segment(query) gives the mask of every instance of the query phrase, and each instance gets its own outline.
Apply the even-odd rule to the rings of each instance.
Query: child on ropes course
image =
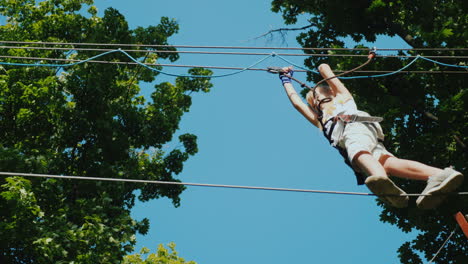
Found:
[[[382,121],[380,117],[372,117],[368,113],[358,110],[352,95],[339,79],[334,74],[329,65],[321,64],[318,69],[327,84],[320,84],[308,92],[306,98],[308,105],[304,103],[295,90],[291,82],[293,72],[292,67],[285,67],[278,72],[287,95],[295,108],[309,121],[321,130],[332,146],[336,147],[344,157],[347,164],[352,167],[356,174],[358,185],[364,184],[384,202],[398,208],[407,207],[409,199],[405,192],[394,184],[389,175],[407,179],[427,181],[426,187],[416,201],[418,207],[424,209],[431,209],[437,207],[444,199],[443,194],[453,191],[462,183],[464,177],[461,173],[450,168],[441,169],[423,164],[416,161],[401,159],[387,151],[382,143],[384,136],[382,129],[378,122]]]

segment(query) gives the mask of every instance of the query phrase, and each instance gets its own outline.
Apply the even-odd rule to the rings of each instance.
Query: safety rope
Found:
[[[204,78],[218,78],[230,76],[241,73],[249,69],[254,67],[259,64],[271,57],[275,56],[273,53],[261,59],[249,66],[241,69],[235,72],[231,73],[216,75],[209,75],[211,76],[203,75],[177,74],[168,73],[160,70],[154,67],[149,66],[146,64],[139,61],[126,52],[120,49],[116,50],[111,50],[91,57],[87,59],[78,61],[73,63],[63,64],[52,64],[48,63],[44,64],[40,63],[24,63],[8,62],[0,61],[0,65],[18,66],[49,67],[70,67],[85,63],[109,54],[118,52],[122,53],[128,57],[132,61],[136,64],[140,65],[148,69],[168,76],[177,77]]]
[[[402,72],[414,63],[419,59],[424,59],[424,57],[419,55],[406,65],[399,69],[398,70],[382,74],[372,75],[367,75],[351,76],[347,77],[343,76],[339,77],[339,79],[350,79],[371,78],[375,78],[384,77],[396,74]],[[289,65],[291,65],[304,71],[309,72],[316,74],[319,74],[318,71],[313,70],[305,68],[283,57],[279,56],[277,56],[277,57],[285,62]],[[437,64],[440,64],[448,67],[452,67],[468,69],[468,66],[463,65],[447,64],[443,64],[437,61],[431,60],[433,62]],[[464,73],[466,72],[464,71],[460,71]],[[380,54],[379,56],[376,57],[380,57]]]
[[[317,114],[320,123],[323,127],[322,119],[323,113],[320,107],[322,103],[326,103],[331,101],[331,98],[325,98],[317,102],[316,89],[318,86],[324,82],[328,81],[332,79],[341,77],[342,76],[353,72],[362,68],[371,62],[376,56],[376,49],[375,47],[369,51],[369,55],[366,57],[368,58],[366,62],[350,70],[345,71],[339,74],[335,74],[331,77],[325,78],[316,83],[314,87],[311,87],[306,84],[295,78],[283,71],[283,69],[278,67],[269,67],[267,72],[273,73],[277,73],[281,75],[284,75],[300,84],[304,88],[308,88],[313,94],[314,100],[316,100],[313,105],[309,105],[310,109]]]
[[[445,71],[447,70],[433,71],[428,70],[426,71],[403,71],[410,65],[408,65],[403,68],[397,71],[383,70],[358,70],[353,73],[376,73],[380,74],[387,73],[393,74],[401,72],[402,73],[427,74],[468,74],[468,71]],[[203,68],[208,69],[231,70],[239,70],[246,69],[243,67],[215,66],[205,65],[198,65],[176,64],[154,63],[144,63],[145,65],[152,66],[158,66],[180,68]],[[6,56],[0,55],[0,59],[11,59],[30,60],[49,61],[72,62],[78,62],[82,60],[72,59],[49,58],[43,57],[34,57],[12,56]],[[140,64],[133,62],[114,61],[100,60],[91,60],[86,63],[110,64],[125,65],[140,65]],[[268,71],[268,69],[262,68],[247,68],[246,71]],[[311,70],[306,70],[299,69],[294,72],[311,72]],[[344,71],[342,71],[336,70],[335,73],[340,73]],[[342,77],[339,79],[345,79],[349,77]],[[368,75],[363,77],[369,77]],[[360,76],[354,76],[357,77],[362,77]],[[291,63],[288,65],[292,65]]]
[[[72,63],[62,64],[38,63],[24,63],[0,61],[0,65],[34,67],[70,67],[89,62],[94,62],[95,59],[113,53],[119,52],[124,54],[135,64],[140,65],[150,70],[166,75],[176,77],[207,78],[217,78],[231,76],[252,69],[257,65],[270,58],[275,57],[287,62],[291,65],[296,66],[308,72],[312,72],[316,74],[320,74],[317,71],[306,69],[292,63],[283,57],[278,55],[274,52],[247,67],[241,68],[229,68],[232,69],[236,69],[237,71],[232,73],[208,76],[202,75],[176,74],[169,73],[150,66],[137,60],[125,51],[120,49],[115,50],[110,50],[83,60],[56,59],[44,58],[45,60],[68,61],[76,61]],[[369,78],[382,77],[387,76],[401,72],[412,64],[417,60],[421,58],[447,67],[468,68],[468,66],[448,64],[425,58],[421,56],[417,56],[407,65],[396,71],[383,74],[362,76],[356,76],[344,77],[342,76],[353,71],[356,71],[366,65],[368,62],[352,70],[340,73],[337,77],[341,79]],[[31,57],[5,56],[0,56],[0,58],[21,59],[21,58],[26,59],[39,60],[43,58]],[[103,63],[126,64],[132,63],[132,62],[98,61],[96,62]],[[150,64],[157,66],[163,66],[159,64]],[[295,82],[299,80],[294,78]],[[229,69],[228,67],[224,67],[225,69]],[[303,82],[299,82],[302,86]],[[308,85],[303,87],[309,87]]]
[[[342,72],[342,73],[323,79],[315,84],[314,88],[312,88],[313,91],[322,83],[329,80],[340,77],[341,76],[346,75],[362,68],[371,62],[376,56],[375,48],[369,52],[368,59],[366,62],[350,70]]]

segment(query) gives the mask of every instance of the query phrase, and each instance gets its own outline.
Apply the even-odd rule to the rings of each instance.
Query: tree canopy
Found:
[[[163,246],[162,244],[158,245],[157,252],[155,253],[150,253],[150,250],[147,248],[142,248],[139,253],[132,254],[124,257],[122,264],[146,264],[159,263],[182,264],[197,264],[193,261],[186,261],[182,258],[178,256],[178,252],[175,249],[176,244],[171,242],[167,245],[169,249]]]
[[[412,71],[437,71],[431,74],[404,73],[381,78],[356,79],[342,81],[353,93],[360,108],[375,115],[384,117],[383,125],[386,132],[386,147],[399,157],[416,160],[439,167],[453,166],[467,175],[468,141],[468,123],[466,122],[468,105],[467,78],[466,70],[458,74],[450,74],[442,72],[448,70],[457,70],[423,60],[419,60],[410,66]],[[338,1],[298,0],[273,0],[271,9],[282,14],[287,25],[296,23],[299,16],[307,16],[309,24],[296,38],[303,47],[336,48],[345,47],[344,38],[349,37],[357,43],[356,47],[365,47],[361,41],[374,42],[381,34],[401,38],[409,45],[420,50],[400,51],[398,55],[420,55],[424,56],[443,55],[453,57],[437,60],[450,64],[466,65],[466,60],[456,57],[466,55],[466,51],[445,50],[441,51],[423,49],[427,48],[466,48],[468,33],[468,2],[460,0],[450,1],[433,0],[403,1],[379,0]],[[378,202],[382,208],[380,220],[397,226],[404,232],[419,231],[417,238],[402,245],[398,251],[401,262],[415,264],[423,263],[421,256],[427,259],[431,259],[456,225],[453,215],[458,211],[468,214],[468,199],[463,196],[454,196],[447,199],[437,210],[421,210],[417,208],[412,197],[410,207],[406,209],[395,209]],[[459,229],[435,260],[435,263],[447,263],[460,264],[468,262],[468,241]],[[305,60],[305,65],[314,69],[321,63],[329,63],[334,70],[348,70],[363,63],[364,59],[358,59],[350,57],[331,57],[325,58],[312,56]],[[390,58],[378,57],[373,63],[366,67],[367,70],[398,70],[410,61],[406,58]],[[409,193],[420,193],[425,186],[422,182],[398,180],[398,183]],[[318,75],[309,74],[308,79],[316,82],[321,79]],[[468,190],[468,180],[466,180],[460,190]],[[353,51],[340,51],[339,54],[349,54]],[[364,50],[353,54],[368,54]],[[316,51],[305,50],[310,54]],[[328,51],[331,55],[337,51]]]
[[[177,77],[174,83],[164,82],[154,85],[150,98],[144,98],[139,83],[153,83],[158,76],[158,72],[128,64],[106,64],[86,63],[66,68],[4,66],[0,71],[0,165],[2,171],[109,177],[171,181],[178,181],[174,176],[182,171],[184,162],[198,151],[195,135],[187,133],[179,136],[180,146],[166,152],[163,147],[172,140],[183,114],[191,109],[191,92],[208,92],[213,85],[208,81],[212,71],[201,69],[189,69],[190,74],[208,76],[204,78]],[[87,263],[120,263],[124,255],[132,251],[136,233],[145,234],[149,227],[149,220],[136,221],[130,217],[130,210],[137,200],[144,201],[167,196],[178,207],[183,186],[160,186],[145,184],[65,180],[57,179],[24,179],[20,177],[1,177],[0,182],[0,263],[55,263],[64,262]],[[83,43],[104,43],[93,48],[111,48],[105,45],[111,43],[167,45],[170,37],[178,32],[179,26],[175,20],[163,16],[158,25],[130,29],[123,15],[116,9],[108,8],[100,18],[92,0],[48,0],[44,1],[24,0],[14,1],[0,0],[0,15],[6,18],[6,23],[0,27],[0,40],[9,41]],[[74,45],[67,45],[72,50],[15,48],[1,49],[0,55],[11,56],[84,60],[102,52],[91,50],[73,50]],[[162,60],[177,61],[177,53],[163,53],[173,47],[158,48],[131,47],[145,52],[133,52],[129,54],[143,62],[154,63]],[[122,53],[106,54],[105,61],[130,62]],[[35,60],[6,58],[6,62],[39,63]],[[42,45],[27,44],[33,48]]]

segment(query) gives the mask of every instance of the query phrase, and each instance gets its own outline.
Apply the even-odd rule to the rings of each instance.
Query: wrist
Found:
[[[291,83],[291,79],[289,75],[281,74],[279,77],[283,84],[287,83]]]

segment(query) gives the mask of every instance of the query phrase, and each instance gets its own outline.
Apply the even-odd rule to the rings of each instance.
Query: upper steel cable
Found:
[[[368,51],[368,48],[317,48],[283,47],[256,47],[234,46],[214,46],[192,45],[167,45],[145,44],[133,44],[111,43],[78,43],[56,42],[39,42],[17,41],[0,40],[0,43],[11,44],[20,44],[43,45],[62,45],[85,46],[98,46],[121,47],[138,47],[161,48],[189,48],[212,49],[255,49],[262,50],[260,49],[279,50],[331,50],[354,51]],[[468,48],[386,48],[388,49],[383,48],[378,50],[383,51],[468,51]]]
[[[152,50],[142,49],[138,50],[134,49],[120,49],[126,52],[145,53],[167,53],[190,54],[215,55],[239,55],[262,56],[266,56],[272,53],[246,52],[235,52],[205,51],[189,51],[167,50]],[[78,51],[94,51],[107,52],[115,49],[103,48],[95,48],[53,47],[39,47],[17,46],[0,46],[0,49],[19,49],[42,50],[55,50]],[[308,53],[304,54],[304,53],[299,54],[291,53],[277,53],[278,56],[309,57],[367,57],[367,55],[355,54],[346,54]],[[456,56],[452,55],[448,56],[436,55],[425,56],[426,58],[449,59],[468,59],[468,56]],[[393,58],[414,58],[419,55],[377,55],[378,57]]]

